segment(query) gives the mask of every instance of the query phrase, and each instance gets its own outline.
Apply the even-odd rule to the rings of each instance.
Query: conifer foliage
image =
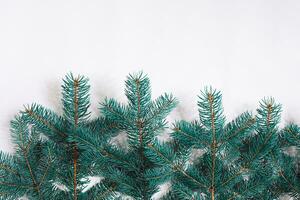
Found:
[[[172,135],[175,140],[171,143],[167,144],[160,144],[155,142],[149,146],[152,153],[153,162],[160,163],[161,167],[154,171],[153,175],[159,184],[166,181],[173,183],[167,198],[176,199],[224,199],[228,200],[235,199],[271,199],[271,195],[270,186],[278,179],[278,174],[275,174],[275,160],[271,156],[276,150],[279,134],[278,129],[281,107],[275,103],[273,99],[265,99],[261,102],[256,117],[248,112],[243,113],[231,122],[226,124],[222,105],[220,92],[210,88],[206,88],[199,97],[198,105],[200,120],[191,122],[182,121],[175,123]]]
[[[243,175],[247,171],[241,166],[240,159],[239,148],[244,137],[248,135],[254,130],[255,124],[255,118],[248,112],[242,114],[235,120],[225,125],[225,118],[223,114],[222,100],[220,92],[207,87],[199,97],[198,105],[200,120],[191,122],[181,121],[175,123],[172,135],[175,140],[175,144],[165,144],[153,143],[150,147],[153,153],[153,159],[161,164],[161,169],[156,171],[155,176],[160,176],[164,179],[172,182],[171,193],[175,193],[175,198],[184,199],[230,199],[230,196],[234,195],[236,185],[243,183]],[[174,148],[169,148],[164,145],[173,146],[177,146],[177,150],[169,150]]]
[[[100,115],[92,120],[90,116],[90,86],[87,78],[70,74],[64,78],[62,86],[62,114],[58,114],[38,104],[27,105],[11,122],[11,133],[14,144],[15,154],[0,152],[0,199],[17,199],[23,197],[29,199],[64,199],[68,200],[117,199],[135,199],[140,200],[159,199],[237,200],[280,199],[284,194],[300,200],[299,150],[300,146],[300,127],[295,124],[290,124],[280,130],[279,125],[280,121],[281,105],[276,103],[273,98],[266,98],[261,101],[256,113],[244,112],[228,123],[223,113],[222,96],[220,92],[210,87],[205,88],[199,95],[198,105],[199,119],[191,122],[180,120],[170,126],[166,119],[169,114],[176,106],[178,102],[171,94],[164,94],[155,99],[151,97],[150,80],[144,73],[129,74],[125,82],[126,103],[120,103],[116,99],[106,98],[100,105]],[[167,136],[168,140],[162,140],[162,135]]]
[[[30,199],[82,199],[82,190],[85,182],[81,181],[85,177],[84,168],[84,164],[80,157],[82,149],[77,146],[76,142],[71,141],[67,138],[86,132],[91,132],[89,117],[90,114],[88,110],[90,105],[89,98],[89,90],[88,79],[82,76],[75,77],[69,73],[65,78],[62,86],[62,90],[63,115],[59,116],[49,109],[37,104],[33,104],[25,107],[11,124],[12,128],[12,134],[16,147],[16,152],[14,156],[9,155],[2,153],[1,158],[0,176],[2,180],[0,190],[4,199],[15,199],[24,195]]]
[[[2,152],[0,155],[0,194],[1,199],[16,199],[23,196],[25,194],[33,199],[41,199],[48,194],[49,188],[49,179],[54,174],[52,165],[54,158],[52,151],[52,146],[51,144],[40,139],[40,137],[36,128],[25,123],[23,119],[18,115],[11,123],[11,130],[13,139],[15,146],[15,154],[11,155]]]
[[[288,194],[296,199],[300,199],[300,173],[299,169],[300,165],[300,158],[299,154],[300,142],[300,127],[295,124],[290,124],[283,128],[280,134],[280,148],[277,165],[278,171],[278,177],[277,181],[273,187],[275,190],[274,196],[276,197],[281,194]]]
[[[154,100],[151,99],[150,80],[142,73],[127,76],[125,93],[128,100],[128,104],[123,104],[114,99],[106,99],[101,105],[100,111],[106,119],[114,123],[116,133],[121,139],[123,136],[123,143],[118,142],[115,137],[110,139],[108,142],[109,145],[101,146],[101,141],[95,140],[95,137],[89,137],[90,135],[79,136],[77,139],[87,149],[87,159],[94,159],[95,169],[100,168],[98,173],[114,182],[115,186],[114,190],[124,196],[129,196],[135,199],[150,199],[152,195],[156,190],[156,185],[151,184],[151,180],[148,180],[147,175],[148,171],[156,167],[156,163],[149,160],[146,149],[151,140],[164,131],[167,125],[166,117],[176,105],[177,101],[172,95],[164,94]],[[103,156],[105,157],[106,165],[109,165],[108,169],[102,171],[100,167],[96,167],[102,165]],[[99,150],[106,153],[99,153]],[[100,163],[96,162],[100,159]]]

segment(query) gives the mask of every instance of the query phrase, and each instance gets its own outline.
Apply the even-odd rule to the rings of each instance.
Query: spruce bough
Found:
[[[38,104],[27,105],[11,122],[11,132],[15,148],[15,154],[0,152],[0,199],[17,199],[23,197],[30,199],[68,199],[72,200],[91,199],[206,199],[210,200],[257,199],[280,199],[284,194],[300,200],[299,158],[300,138],[300,127],[296,124],[288,124],[285,128],[279,129],[281,106],[270,97],[262,100],[255,114],[246,111],[230,122],[226,122],[223,112],[221,92],[209,87],[205,88],[198,97],[198,105],[199,119],[191,122],[182,120],[169,124],[166,118],[179,102],[170,94],[164,94],[152,100],[149,78],[144,73],[130,74],[125,81],[125,94],[128,99],[127,103],[120,103],[116,100],[107,98],[100,105],[100,115],[91,120],[89,109],[90,105],[89,82],[85,76],[74,76],[70,73],[64,78],[62,86],[62,99],[63,111],[60,115]],[[169,139],[162,140],[162,134]]]

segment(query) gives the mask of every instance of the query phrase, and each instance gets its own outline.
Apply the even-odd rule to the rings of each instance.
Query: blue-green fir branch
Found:
[[[63,105],[64,117],[68,122],[74,126],[77,126],[85,121],[89,118],[90,114],[88,110],[90,105],[90,96],[89,94],[90,86],[88,83],[88,79],[83,76],[80,76],[74,77],[72,73],[71,73],[67,75],[66,75],[64,81],[63,79],[64,83],[62,86],[63,91],[62,94],[63,98],[62,99]]]
[[[30,199],[64,199],[68,200],[119,199],[129,198],[142,200],[159,198],[163,200],[192,199],[210,200],[259,199],[278,199],[284,194],[299,200],[300,196],[299,165],[300,129],[297,124],[289,124],[280,130],[279,125],[280,121],[281,105],[276,103],[273,98],[266,98],[261,101],[256,115],[246,111],[230,122],[226,122],[223,112],[222,97],[221,93],[211,87],[205,87],[198,97],[199,120],[189,122],[182,120],[175,122],[170,128],[166,118],[179,102],[170,94],[163,94],[152,101],[150,81],[146,74],[140,72],[127,76],[125,83],[125,95],[128,99],[128,103],[119,103],[116,99],[106,98],[100,105],[101,116],[91,120],[90,105],[90,87],[88,79],[83,76],[74,76],[71,72],[65,76],[62,86],[62,96],[63,112],[62,116],[38,104],[27,105],[11,123],[11,131],[15,149],[14,155],[0,152],[0,199],[17,199],[24,196]],[[162,139],[162,135],[167,135],[167,140]]]

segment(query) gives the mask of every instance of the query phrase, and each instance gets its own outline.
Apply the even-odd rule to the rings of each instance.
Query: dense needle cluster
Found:
[[[178,104],[177,99],[170,94],[164,94],[152,100],[149,78],[142,73],[128,75],[125,86],[126,103],[121,103],[114,99],[107,99],[100,103],[100,116],[92,120],[89,109],[90,102],[88,78],[67,74],[62,83],[62,99],[63,111],[60,115],[38,104],[27,105],[11,122],[11,132],[15,148],[15,154],[0,152],[0,199],[63,199],[67,200],[118,199],[135,199],[139,200],[158,199],[233,200],[238,199],[257,200],[280,199],[284,196],[300,200],[300,172],[299,167],[300,127],[295,124],[288,124],[285,128],[279,129],[281,106],[271,98],[266,98],[261,101],[256,113],[246,111],[228,123],[223,113],[222,96],[220,92],[210,87],[205,88],[198,97],[198,105],[199,119],[191,122],[180,120],[170,125],[166,119],[169,114]]]

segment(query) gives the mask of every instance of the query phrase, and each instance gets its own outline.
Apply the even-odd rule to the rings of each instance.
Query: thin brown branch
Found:
[[[74,194],[74,200],[77,200],[77,168],[78,150],[76,144],[74,144],[73,151],[73,176]],[[78,90],[79,84],[78,79],[77,77],[74,81],[74,123],[76,129],[78,125]]]
[[[216,149],[217,145],[215,131],[215,114],[213,109],[213,105],[214,99],[213,95],[209,93],[208,96],[209,103],[210,107],[211,121],[212,139],[211,148],[212,164],[211,181],[210,191],[211,193],[211,200],[214,200],[215,198],[215,171],[216,153]]]
[[[40,193],[40,189],[38,184],[37,183],[32,170],[30,163],[27,156],[27,152],[22,151],[24,152],[23,153],[27,167],[29,171],[33,184],[34,187],[37,192],[38,192],[39,196],[41,195]]]
[[[47,163],[47,167],[44,174],[43,175],[40,181],[39,182],[39,188],[41,186],[44,181],[46,176],[48,173],[49,167],[50,169],[51,161],[51,155],[49,155]]]
[[[32,186],[24,185],[20,185],[13,183],[4,182],[0,182],[0,185],[10,186],[14,187],[27,188],[34,188]]]

